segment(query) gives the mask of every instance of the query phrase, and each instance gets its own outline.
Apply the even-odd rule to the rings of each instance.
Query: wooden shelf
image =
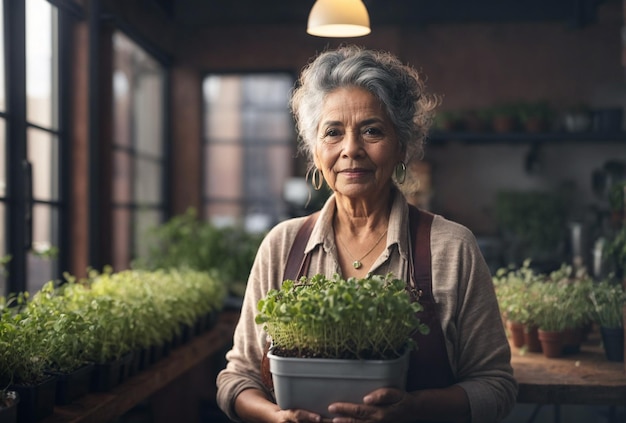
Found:
[[[231,341],[234,329],[239,313],[222,312],[216,326],[210,331],[195,338],[187,344],[177,348],[167,357],[108,392],[100,393],[90,393],[76,402],[66,406],[55,407],[53,415],[41,421],[43,423],[80,423],[87,422],[92,423],[109,422],[124,414],[137,404],[146,399],[182,375],[197,366]]]
[[[512,347],[512,364],[519,384],[518,403],[552,404],[622,405],[626,405],[626,376],[624,362],[611,362],[607,360],[601,347],[599,335],[594,332],[578,353],[557,358],[545,358],[542,353],[522,353],[519,348]]]
[[[626,142],[626,132],[582,132],[578,133],[562,132],[549,132],[539,133],[517,132],[505,133],[483,132],[443,132],[435,131],[430,134],[427,140],[428,145],[434,146],[439,145],[443,145],[447,142],[454,141],[459,141],[478,144],[485,143],[505,143],[509,142],[522,143],[543,143],[566,142]]]
[[[626,405],[626,375],[624,363],[607,361],[600,345],[599,334],[593,333],[578,353],[557,358],[546,358],[540,353],[525,353],[512,346],[512,363],[519,386],[518,403],[553,404]],[[172,382],[180,376],[196,367],[230,342],[238,317],[238,312],[222,312],[219,321],[214,329],[196,338],[189,343],[174,350],[169,356],[110,391],[103,393],[91,393],[74,403],[69,405],[55,408],[53,415],[40,422],[47,423],[101,423],[109,422],[125,414],[132,408]]]

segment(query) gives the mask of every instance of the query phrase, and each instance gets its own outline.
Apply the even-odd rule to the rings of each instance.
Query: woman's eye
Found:
[[[340,141],[341,139],[341,133],[339,130],[330,128],[332,129],[330,129],[326,130],[323,137],[323,140],[328,143],[335,143]]]
[[[383,132],[381,129],[374,127],[367,127],[363,132],[363,134],[366,140],[377,140],[383,137]]]

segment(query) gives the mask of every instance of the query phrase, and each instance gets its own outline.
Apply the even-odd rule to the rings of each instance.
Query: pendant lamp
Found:
[[[369,16],[366,7],[361,0],[317,0],[310,11],[307,28],[307,33],[311,35],[323,37],[357,37],[366,35],[371,32]]]

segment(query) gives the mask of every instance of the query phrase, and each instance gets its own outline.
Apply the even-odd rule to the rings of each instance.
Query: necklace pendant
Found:
[[[358,260],[355,260],[353,263],[353,267],[356,269],[360,269],[362,267],[362,263]]]

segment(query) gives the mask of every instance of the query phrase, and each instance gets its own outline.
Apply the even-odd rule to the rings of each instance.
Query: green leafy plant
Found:
[[[549,291],[558,298],[559,304],[553,306],[558,308],[562,314],[563,325],[565,329],[571,329],[582,328],[591,320],[592,310],[592,305],[589,296],[592,290],[593,285],[593,281],[584,270],[580,270],[576,273],[571,265],[563,264],[559,269],[550,273],[547,277],[545,284],[549,286]],[[545,302],[551,301],[546,298]],[[548,307],[549,303],[544,305]]]
[[[530,266],[531,260],[525,260],[520,267],[512,267],[498,269],[492,279],[501,313],[506,320],[527,325],[532,325],[535,313],[534,308],[537,304],[537,297],[538,293],[535,285],[540,282],[541,276],[536,273]]]
[[[93,316],[89,314],[81,299],[86,297],[87,293],[84,285],[72,284],[67,284],[57,289],[54,282],[50,281],[43,286],[32,298],[29,302],[26,310],[30,318],[38,322],[42,329],[41,340],[47,345],[49,354],[47,370],[62,373],[69,373],[88,363],[87,359],[83,357],[84,345],[88,343],[90,328],[94,325]]]
[[[610,268],[615,274],[617,278],[622,278],[626,277],[626,225],[623,225],[620,229],[615,232],[607,241],[604,246],[604,256],[607,263]]]
[[[302,357],[379,359],[399,357],[411,343],[411,336],[416,330],[426,334],[429,330],[415,314],[423,308],[418,302],[412,302],[406,290],[406,283],[389,275],[384,277],[376,275],[361,279],[353,278],[343,279],[337,274],[331,280],[319,274],[308,279],[304,277],[300,281],[286,280],[279,290],[272,290],[257,304],[259,312],[255,319],[271,337],[275,353],[279,355],[292,354]]]
[[[47,372],[67,373],[77,369],[87,362],[102,363],[113,361],[136,349],[162,344],[171,340],[182,324],[191,324],[201,317],[220,310],[226,296],[226,287],[210,272],[181,269],[149,271],[131,270],[115,273],[108,267],[101,273],[92,270],[86,279],[80,280],[66,274],[63,283],[48,282],[33,297],[27,292],[0,298],[0,389],[13,384],[34,384],[45,379]]]
[[[10,385],[34,385],[46,379],[47,376],[45,372],[49,362],[49,346],[43,337],[45,333],[40,320],[31,318],[27,309],[28,293],[12,294],[8,299],[0,296],[0,387],[4,388]]]
[[[516,247],[518,257],[522,260],[528,258],[535,260],[546,254],[554,254],[559,251],[566,234],[567,202],[564,195],[559,193],[535,191],[501,191],[496,195],[495,209],[497,223],[504,236],[508,238],[510,243]]]
[[[174,217],[162,225],[153,228],[147,233],[150,247],[145,257],[141,257],[133,263],[133,267],[137,269],[154,270],[159,269],[187,269],[203,271],[218,272],[221,280],[228,285],[232,292],[239,295],[243,295],[243,290],[259,246],[264,234],[247,233],[242,227],[234,226],[219,228],[209,223],[200,220],[195,209],[189,208],[185,213]]]
[[[626,181],[620,181],[622,182],[617,182],[611,185],[608,192],[608,197],[609,207],[611,211],[618,213],[622,213],[626,208],[624,202],[624,198],[626,190]]]
[[[614,280],[607,279],[601,281],[594,285],[590,294],[590,298],[593,305],[593,320],[599,325],[608,328],[619,328],[623,327],[623,309],[626,302],[626,293],[621,284]]]

